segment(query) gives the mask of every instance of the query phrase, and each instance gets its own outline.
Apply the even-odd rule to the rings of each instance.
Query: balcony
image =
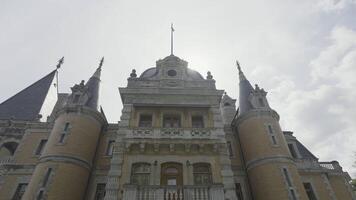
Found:
[[[124,185],[124,193],[123,200],[133,200],[131,199],[140,200],[199,200],[224,200],[223,185],[219,184],[212,184],[214,185],[200,186],[195,185],[193,186],[167,186],[149,185],[145,186],[129,185]]]

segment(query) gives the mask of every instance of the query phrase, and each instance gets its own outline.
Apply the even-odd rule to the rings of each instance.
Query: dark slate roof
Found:
[[[250,95],[254,90],[252,86],[248,80],[246,78],[242,72],[239,72],[239,80],[240,78],[239,87],[239,113],[237,114],[241,115],[246,112],[253,108],[252,107],[249,101],[249,97]]]
[[[85,106],[98,110],[99,92],[100,81],[101,71],[101,67],[99,67],[95,72],[91,78],[90,76],[90,78],[86,84],[86,85],[88,88],[89,98],[85,105]]]
[[[298,149],[303,159],[307,159],[318,160],[318,158],[311,153],[304,145],[297,140],[296,143]]]
[[[16,120],[36,120],[41,109],[44,101],[46,97],[56,73],[56,69],[44,77],[21,91],[5,101],[0,104],[0,119],[8,119],[13,118]]]

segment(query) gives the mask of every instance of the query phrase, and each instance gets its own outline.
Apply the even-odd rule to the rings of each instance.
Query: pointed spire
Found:
[[[86,106],[90,107],[96,110],[98,109],[99,91],[100,83],[101,69],[103,65],[104,61],[104,57],[101,58],[103,59],[101,59],[98,67],[93,75],[88,81],[86,84],[86,85],[88,88],[89,98],[86,104]]]
[[[238,60],[236,60],[236,63],[239,74],[239,80],[242,81],[242,80],[246,80],[246,78],[244,74],[241,69],[240,62],[239,64]]]
[[[99,79],[100,79],[101,73],[101,69],[103,65],[104,61],[104,57],[101,58],[103,59],[101,59],[98,67],[93,76],[94,77],[98,78]]]
[[[236,59],[237,70],[238,68],[239,74],[239,81],[240,79],[239,86],[239,115],[240,115],[246,112],[250,109],[251,109],[251,105],[249,101],[249,97],[251,93],[254,90],[252,86],[245,76],[241,69],[241,67],[238,61]]]

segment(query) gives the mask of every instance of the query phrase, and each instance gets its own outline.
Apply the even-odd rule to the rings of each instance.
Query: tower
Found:
[[[253,88],[242,72],[238,62],[237,63],[240,81],[239,86],[239,110],[235,125],[240,142],[251,189],[255,200],[273,200],[280,199],[301,200],[308,199],[305,192],[301,179],[296,166],[290,154],[282,131],[279,124],[279,114],[269,106],[266,96],[267,93],[257,85]]]
[[[103,58],[99,66],[93,75],[85,85],[83,81],[71,88],[72,92],[68,98],[64,107],[55,114],[55,121],[46,146],[33,173],[31,180],[24,195],[23,199],[63,199],[70,200],[83,199],[85,194],[90,173],[97,148],[99,136],[106,122],[104,117],[98,110],[98,105],[99,89],[101,68],[103,63]]]

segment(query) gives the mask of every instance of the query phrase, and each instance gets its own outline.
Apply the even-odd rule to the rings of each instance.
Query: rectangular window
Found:
[[[290,199],[293,200],[297,200],[297,199],[294,187],[293,187],[289,172],[288,172],[287,168],[282,168],[283,174],[287,184],[290,196]]]
[[[68,122],[66,122],[64,127],[63,130],[65,132],[69,131],[70,125],[70,123]]]
[[[242,190],[241,185],[240,183],[236,183],[235,185],[236,189],[236,195],[238,200],[243,200],[244,198],[243,199],[243,194]]]
[[[114,146],[115,141],[114,140],[110,140],[108,143],[106,153],[107,156],[112,156],[113,152]]]
[[[192,116],[192,127],[195,128],[204,128],[204,121],[203,116]]]
[[[269,125],[266,125],[266,130],[267,128],[266,132],[267,131],[270,138],[270,140],[273,145],[278,145],[278,142],[277,137],[271,124],[267,124]]]
[[[289,143],[288,146],[290,152],[293,158],[298,158],[297,153],[295,149],[293,144]]]
[[[65,139],[67,135],[67,133],[63,132],[65,133],[62,133],[60,134],[59,143],[64,143]]]
[[[181,115],[164,115],[163,120],[163,127],[166,128],[178,128],[181,126],[180,119],[181,121],[180,116]]]
[[[228,152],[230,157],[233,157],[233,152],[232,145],[230,141],[227,142]]]
[[[152,127],[152,115],[151,115],[143,114],[145,115],[140,115],[139,122],[138,126],[141,127]]]
[[[13,200],[21,200],[22,197],[25,192],[26,189],[28,185],[28,183],[19,183],[17,187],[14,195],[12,199]]]
[[[106,185],[105,183],[98,183],[97,186],[95,196],[95,200],[104,200],[105,195],[106,193],[105,189]]]
[[[44,195],[44,191],[42,190],[40,190],[37,196],[36,200],[44,200],[44,197],[43,199]]]
[[[275,135],[273,135],[271,136],[272,142],[274,145],[277,145],[277,143]]]
[[[47,140],[41,140],[35,152],[35,155],[41,155],[45,146],[47,142]]]
[[[42,183],[42,187],[46,187],[47,184],[51,174],[52,170],[52,168],[48,168]]]
[[[306,182],[308,183],[303,183],[305,190],[309,199],[310,200],[317,200],[316,196],[313,190],[311,183],[310,183]]]
[[[271,125],[268,125],[268,130],[270,134],[274,134],[273,130]]]

